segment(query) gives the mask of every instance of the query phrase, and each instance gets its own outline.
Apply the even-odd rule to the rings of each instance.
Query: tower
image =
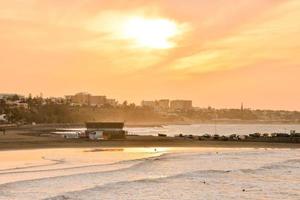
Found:
[[[240,117],[243,121],[244,117],[244,110],[243,101],[241,104],[240,115]]]

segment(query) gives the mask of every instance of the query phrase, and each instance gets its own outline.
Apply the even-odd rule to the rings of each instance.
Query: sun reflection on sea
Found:
[[[165,153],[170,151],[170,148],[166,147],[144,147],[142,148],[124,148],[124,152],[128,152],[143,153]]]

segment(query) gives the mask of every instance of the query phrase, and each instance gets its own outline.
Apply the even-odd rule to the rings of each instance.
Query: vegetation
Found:
[[[186,111],[166,112],[157,112],[154,110],[149,108],[137,106],[125,102],[115,107],[108,105],[104,105],[100,107],[84,106],[72,106],[65,102],[53,102],[48,99],[44,99],[37,97],[33,98],[19,99],[16,97],[12,97],[15,102],[16,100],[28,104],[27,108],[8,105],[5,100],[0,100],[0,114],[5,113],[9,122],[16,123],[30,123],[34,122],[39,123],[81,123],[87,121],[110,121],[114,120],[123,121],[134,123],[146,122],[151,123],[165,123],[169,122],[178,123],[186,122],[190,123],[195,122],[212,122],[216,121],[233,122],[255,122],[259,121],[264,122],[281,122],[300,123],[300,112],[296,111],[282,111],[239,109],[215,109],[210,107]]]

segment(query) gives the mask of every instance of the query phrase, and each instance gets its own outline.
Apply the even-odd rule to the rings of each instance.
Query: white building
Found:
[[[106,104],[108,104],[112,106],[117,106],[117,101],[114,99],[108,99],[106,96],[102,95],[92,95],[88,93],[83,92],[73,95],[69,95],[65,96],[67,102],[71,103],[72,105],[76,105],[83,106],[81,105],[98,106],[102,106]]]
[[[141,106],[145,107],[154,108],[155,108],[156,103],[154,102],[156,101],[150,101],[144,100],[141,102]]]
[[[190,100],[173,100],[170,102],[170,106],[171,110],[177,111],[176,110],[182,111],[191,110],[192,108],[192,101]]]
[[[1,114],[0,117],[0,123],[3,122],[7,122],[6,115],[7,114]]]
[[[170,102],[169,99],[161,99],[155,102],[158,102],[156,103],[159,110],[162,111],[167,111],[168,110],[170,106]]]
[[[169,109],[169,103],[170,103],[169,99],[159,99],[161,100],[149,101],[142,101],[141,104],[142,107],[148,107],[154,109],[156,111],[168,111]]]
[[[29,108],[28,104],[19,100],[15,101],[7,100],[6,103],[8,105],[11,107],[20,108],[28,109]]]
[[[24,96],[17,94],[13,94],[1,93],[0,95],[0,99],[8,99],[12,98],[17,97],[20,99],[26,98]]]

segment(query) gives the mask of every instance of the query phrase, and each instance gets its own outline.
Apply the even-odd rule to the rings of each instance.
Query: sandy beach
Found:
[[[0,159],[1,163],[0,170],[0,185],[10,182],[17,181],[22,181],[37,178],[43,175],[43,177],[51,177],[63,175],[71,175],[73,174],[93,171],[94,172],[99,172],[116,169],[113,164],[123,162],[126,167],[125,161],[144,159],[160,155],[167,151],[167,149],[141,148],[51,148],[49,149],[46,148],[42,149],[12,150],[0,151]]]
[[[296,188],[299,172],[298,168],[300,163],[298,158],[300,147],[300,143],[277,143],[230,141],[200,141],[187,138],[146,136],[129,136],[124,140],[109,140],[93,141],[86,139],[66,139],[45,133],[40,134],[34,130],[7,130],[5,134],[0,135],[0,200],[13,199],[45,199],[52,200],[75,199],[97,199],[101,198],[110,200],[121,199],[174,199],[179,196],[186,199],[233,199],[238,195],[239,199],[258,199],[263,196],[267,199],[281,198],[298,199],[300,194]],[[278,189],[285,192],[278,194]]]
[[[1,134],[0,137],[0,150],[40,149],[43,148],[90,148],[105,147],[109,148],[128,147],[209,147],[232,148],[300,148],[300,143],[281,143],[259,142],[226,141],[202,141],[185,138],[164,137],[148,136],[128,136],[126,140],[95,141],[93,141],[86,139],[65,139],[61,137],[55,137],[47,135],[41,136],[29,130],[7,130],[5,135]]]

